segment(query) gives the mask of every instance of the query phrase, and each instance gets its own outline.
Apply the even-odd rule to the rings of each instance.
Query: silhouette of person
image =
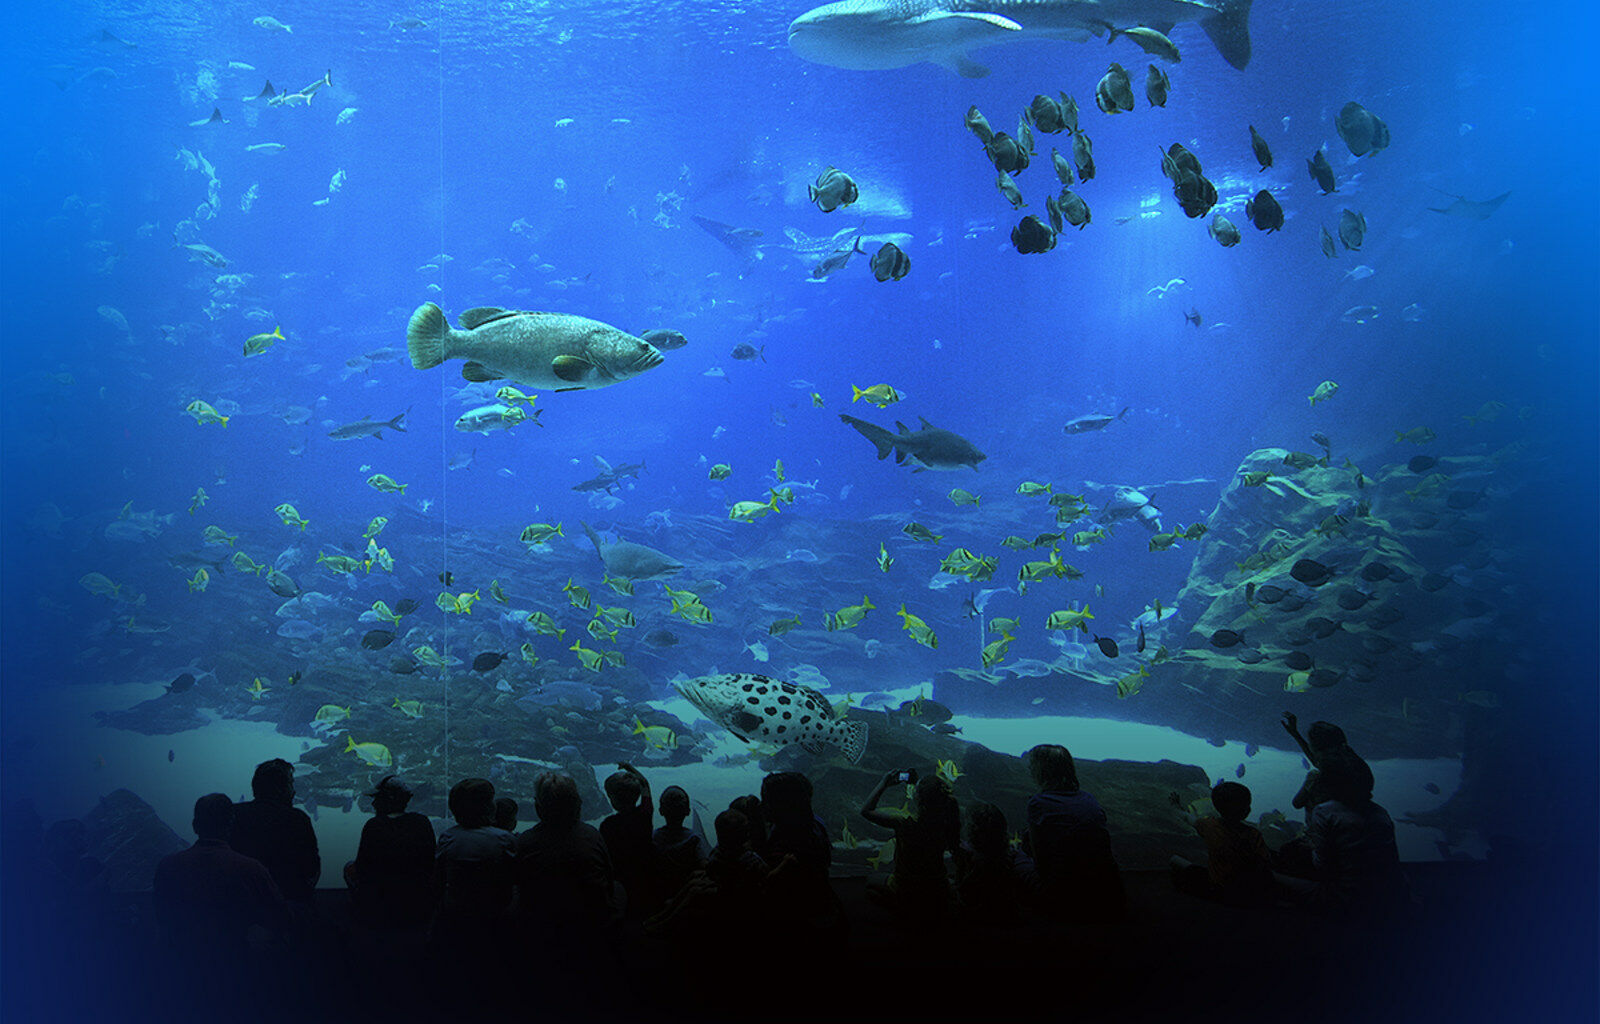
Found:
[[[1408,886],[1400,865],[1393,822],[1385,809],[1371,799],[1374,780],[1369,766],[1357,756],[1336,751],[1323,755],[1319,768],[1327,797],[1316,804],[1307,833],[1315,876],[1310,880],[1278,876],[1279,883],[1299,902],[1314,910],[1350,917],[1383,918],[1404,909],[1408,899]]]
[[[494,826],[511,833],[515,833],[518,822],[519,805],[514,799],[502,796],[495,799]]]
[[[803,773],[788,771],[765,775],[761,788],[761,809],[768,827],[765,845],[756,852],[773,868],[767,887],[771,913],[782,922],[806,930],[842,929],[846,924],[839,899],[828,880],[833,848],[825,826],[812,809],[813,786]]]
[[[1251,793],[1247,786],[1233,781],[1222,781],[1212,788],[1211,801],[1218,815],[1199,817],[1193,826],[1207,846],[1208,862],[1206,866],[1197,865],[1180,856],[1171,857],[1174,882],[1180,891],[1235,906],[1248,907],[1269,905],[1274,899],[1275,888],[1272,875],[1272,856],[1259,830],[1245,822],[1251,807]]]
[[[1322,764],[1334,755],[1361,760],[1349,745],[1342,728],[1324,721],[1313,722],[1304,737],[1299,733],[1297,715],[1286,711],[1282,716],[1283,727],[1298,744],[1311,766],[1300,789],[1292,800],[1292,807],[1304,810],[1305,823],[1309,829],[1316,805],[1328,798],[1328,790],[1323,780]],[[1312,860],[1309,833],[1290,840],[1278,851],[1277,862],[1281,872],[1299,877],[1313,879],[1317,875]]]
[[[517,911],[524,924],[559,941],[564,930],[573,929],[596,932],[616,924],[622,897],[605,841],[598,830],[582,821],[582,798],[574,778],[565,774],[545,771],[535,781],[534,804],[538,822],[516,837]]]
[[[660,900],[652,885],[654,850],[652,840],[654,805],[648,779],[629,763],[618,763],[619,770],[606,778],[604,788],[614,812],[603,820],[599,828],[611,857],[616,876],[626,893],[625,911],[630,918],[641,918],[651,912]]]
[[[372,800],[373,816],[363,826],[356,858],[345,866],[344,875],[358,920],[382,927],[404,927],[426,923],[432,908],[432,877],[436,844],[432,824],[426,816],[407,810],[413,794],[408,786],[396,775],[385,776],[367,796]]]
[[[276,758],[257,765],[251,783],[254,800],[236,805],[230,844],[235,851],[259,861],[268,868],[284,899],[303,908],[308,908],[320,876],[321,865],[316,836],[309,815],[292,805],[295,793],[293,766],[285,760]]]
[[[214,792],[196,800],[192,825],[198,840],[189,848],[161,859],[154,875],[154,906],[164,940],[173,956],[167,958],[198,1005],[206,1005],[216,998],[236,999],[235,984],[254,973],[248,933],[252,925],[278,930],[287,924],[284,901],[268,869],[260,862],[231,849],[227,841],[234,824],[235,806],[226,795]]]
[[[951,897],[943,855],[960,849],[960,812],[947,781],[936,775],[923,777],[915,783],[912,813],[877,810],[877,804],[889,787],[898,783],[900,771],[887,772],[859,811],[865,820],[894,832],[895,852],[892,872],[887,885],[868,884],[867,892],[871,898],[910,918],[927,919],[943,915]]]
[[[1074,759],[1065,746],[1046,744],[1031,748],[1024,757],[1040,792],[1028,799],[1026,844],[1038,872],[1043,902],[1054,913],[1074,919],[1101,921],[1120,918],[1125,908],[1125,890],[1112,852],[1106,814],[1092,795],[1080,788]]]
[[[430,953],[443,969],[439,980],[445,984],[466,974],[485,974],[487,985],[509,961],[507,945],[509,914],[514,888],[514,861],[516,842],[511,834],[494,826],[494,784],[483,778],[465,778],[449,790],[448,805],[456,824],[439,834],[434,863],[436,910],[429,936]]]
[[[707,852],[703,838],[686,827],[685,822],[692,810],[688,794],[682,787],[674,785],[663,790],[659,799],[659,808],[664,824],[653,831],[652,838],[656,874],[655,887],[658,892],[665,895],[677,893],[693,873],[704,866]]]
[[[985,802],[976,802],[969,808],[966,826],[966,842],[956,857],[956,886],[963,915],[967,920],[977,923],[1009,923],[1017,920],[1023,907],[1030,905],[1037,899],[1038,879],[1031,857],[1011,844],[1006,818],[998,806]]]

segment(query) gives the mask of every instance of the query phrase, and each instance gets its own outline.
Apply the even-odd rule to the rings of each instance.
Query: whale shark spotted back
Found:
[[[1253,0],[843,0],[809,10],[789,26],[789,46],[798,56],[815,63],[856,70],[885,70],[931,61],[967,77],[982,77],[989,69],[971,60],[970,50],[1025,39],[1045,38],[1080,42],[1106,34],[1110,26],[1124,28],[1142,24],[1166,33],[1181,22],[1197,21],[1223,58],[1236,69],[1246,68],[1252,54],[1247,20]]]

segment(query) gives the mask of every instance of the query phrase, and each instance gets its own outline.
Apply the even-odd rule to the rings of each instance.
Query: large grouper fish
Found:
[[[474,383],[508,378],[526,386],[561,391],[594,389],[630,379],[662,363],[663,355],[652,344],[609,325],[576,315],[542,312],[510,311],[494,307],[473,307],[460,315],[461,330],[451,328],[440,306],[428,301],[412,314],[407,329],[407,348],[415,369],[430,369],[450,358],[465,358],[461,376]]]
[[[783,747],[794,743],[813,754],[821,753],[825,744],[839,747],[847,759],[857,764],[866,748],[869,727],[861,719],[839,718],[828,699],[812,688],[751,673],[726,673],[674,682],[677,692],[718,725],[745,742]]]
[[[812,9],[795,19],[789,28],[789,46],[799,57],[815,63],[853,70],[886,70],[928,61],[952,69],[964,77],[979,77],[989,72],[968,55],[974,49],[1027,39],[1056,39],[1080,42],[1105,34],[1113,27],[1149,26],[1165,33],[1181,22],[1198,22],[1224,59],[1237,70],[1246,67],[1252,54],[1247,21],[1253,0],[842,0]]]

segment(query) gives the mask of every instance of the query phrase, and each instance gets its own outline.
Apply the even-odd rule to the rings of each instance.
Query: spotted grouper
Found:
[[[563,391],[599,388],[635,377],[664,361],[660,351],[648,342],[609,325],[571,314],[510,311],[493,307],[477,307],[460,314],[461,329],[452,329],[439,305],[426,302],[413,313],[407,328],[407,346],[414,368],[429,369],[450,358],[465,358],[461,376],[472,382],[511,379],[527,386]]]
[[[812,754],[821,753],[824,744],[838,746],[852,763],[858,763],[866,747],[868,730],[864,720],[838,718],[828,700],[814,689],[749,673],[729,673],[702,677],[674,684],[678,692],[711,720],[746,742],[785,746],[796,743]]]

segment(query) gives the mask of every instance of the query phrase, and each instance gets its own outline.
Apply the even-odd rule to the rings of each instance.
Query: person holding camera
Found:
[[[938,775],[918,779],[914,769],[888,772],[862,806],[860,814],[870,823],[894,831],[895,855],[888,885],[869,884],[867,895],[901,915],[916,919],[939,918],[949,906],[950,891],[944,858],[946,852],[956,853],[960,848],[960,812],[948,782]],[[886,790],[892,785],[914,785],[910,811],[879,811],[876,806]]]

